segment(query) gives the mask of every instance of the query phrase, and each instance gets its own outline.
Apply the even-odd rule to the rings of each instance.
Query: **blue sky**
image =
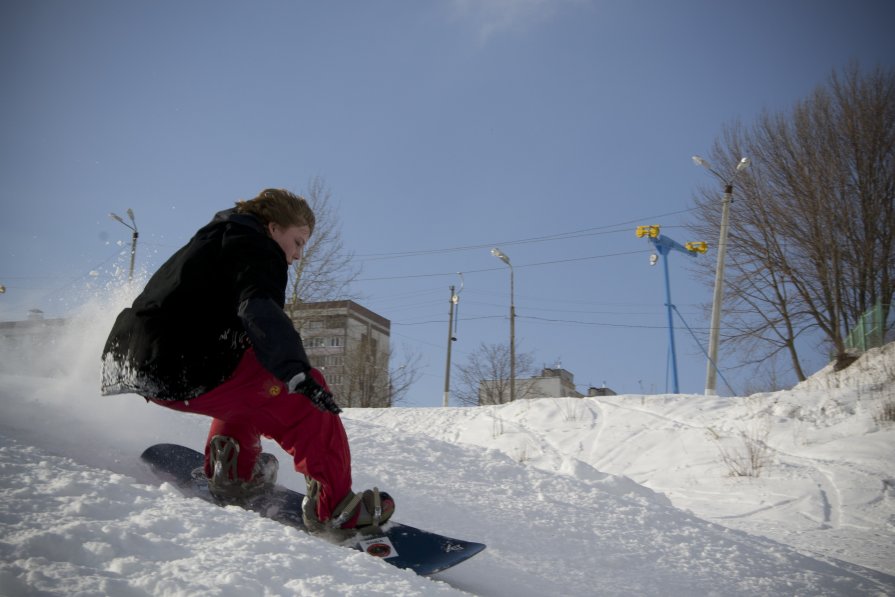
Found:
[[[315,175],[323,178],[337,205],[345,244],[364,269],[356,288],[363,304],[391,320],[395,349],[421,354],[421,377],[408,399],[410,405],[438,405],[442,400],[449,289],[464,271],[454,363],[463,361],[481,344],[508,341],[509,271],[488,249],[498,245],[515,264],[518,350],[533,353],[538,366],[560,363],[574,374],[580,390],[604,383],[622,393],[669,389],[662,269],[648,267],[649,245],[633,233],[637,224],[659,224],[675,241],[707,240],[713,249],[718,239],[690,239],[682,227],[695,192],[716,182],[689,158],[707,153],[725,125],[738,119],[747,125],[764,110],[786,110],[854,58],[866,67],[895,64],[895,4],[889,1],[703,1],[475,0],[344,2],[156,2],[7,0],[0,5],[0,69],[4,90],[0,104],[0,199],[4,216],[0,222],[0,320],[22,319],[34,308],[63,317],[104,287],[115,268],[126,268],[129,231],[106,216],[133,208],[141,234],[136,267],[151,273],[217,211],[272,185],[302,192]],[[682,255],[670,255],[672,300],[704,342],[712,289],[695,280]],[[706,362],[685,329],[677,329],[681,391],[702,393]],[[748,374],[729,371],[734,387],[747,385]]]

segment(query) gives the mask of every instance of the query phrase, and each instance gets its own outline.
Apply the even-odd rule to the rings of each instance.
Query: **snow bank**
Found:
[[[818,372],[796,386],[795,390],[817,390],[841,388],[873,388],[882,389],[895,383],[895,341],[881,347],[871,349],[861,355],[857,360],[847,367],[839,371],[835,370],[833,362],[829,364]]]

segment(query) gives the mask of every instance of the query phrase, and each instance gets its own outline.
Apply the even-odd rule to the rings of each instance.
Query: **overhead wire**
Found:
[[[562,240],[628,231],[631,224],[652,220],[688,212],[694,208],[690,208],[613,224],[560,233],[507,241],[433,249],[361,255],[356,256],[369,261],[451,253],[489,248],[497,245],[506,246]],[[549,266],[560,264],[618,257],[637,254],[648,253],[649,249],[625,251],[580,257],[575,257],[515,265],[516,269]],[[522,315],[518,318],[557,324],[652,329],[664,329],[665,325],[652,325],[591,322],[575,320]],[[444,277],[457,275],[455,271],[448,272],[408,274],[360,278],[356,281],[380,281]],[[396,326],[411,326],[444,324],[446,319],[430,319],[425,321],[407,322],[391,322]],[[464,270],[464,275],[497,271],[504,268],[498,266],[473,270]],[[506,315],[485,315],[464,318],[465,321],[489,319],[503,319]]]
[[[433,249],[424,249],[386,253],[375,253],[354,255],[358,258],[370,261],[449,253],[490,248],[497,245],[508,246],[545,242],[623,232],[629,230],[621,227],[641,222],[645,220],[666,217],[692,211],[696,208],[688,208],[680,210],[649,216],[612,224],[553,234],[520,239]]]
[[[536,267],[566,263],[608,258],[629,255],[645,253],[650,253],[649,249],[639,249],[641,250],[628,251],[581,257],[554,260],[527,264],[514,265],[516,269]],[[448,276],[456,276],[456,271],[445,272],[422,274],[411,274],[363,278],[358,278],[358,281],[376,281],[419,278],[426,278]],[[472,274],[496,271],[503,269],[501,266],[471,270],[464,270],[464,274]]]

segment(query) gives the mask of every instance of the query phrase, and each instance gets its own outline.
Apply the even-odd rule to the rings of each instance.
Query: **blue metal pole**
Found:
[[[668,249],[662,246],[659,251],[662,255],[665,279],[666,302],[669,336],[669,342],[672,364],[672,371],[673,393],[678,394],[679,390],[678,376],[674,335],[673,326],[673,307],[671,299],[670,286],[670,281],[668,265]]]
[[[671,300],[669,267],[668,264],[668,255],[673,249],[694,257],[698,250],[681,245],[672,239],[661,235],[653,236],[651,233],[649,240],[655,247],[657,251],[662,257],[665,280],[666,302],[669,338],[669,345],[672,364],[673,384],[673,392],[677,394],[679,389],[676,353],[673,328],[673,314],[674,306]],[[638,231],[638,235],[643,236],[641,232],[642,227]]]

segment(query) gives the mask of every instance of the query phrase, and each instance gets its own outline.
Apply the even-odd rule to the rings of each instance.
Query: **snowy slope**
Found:
[[[453,442],[462,442],[498,449],[518,462],[548,471],[586,477],[589,467],[609,474],[623,475],[668,497],[675,506],[695,513],[702,518],[753,534],[766,536],[811,553],[826,554],[895,575],[895,425],[881,427],[877,421],[883,401],[895,401],[895,344],[872,352],[853,366],[850,378],[823,372],[792,391],[726,400],[701,396],[618,396],[589,399],[550,399],[471,409],[403,409],[358,412],[352,417]],[[722,448],[735,457],[746,453],[746,439],[760,440],[768,447],[760,477],[732,477],[720,454]]]
[[[882,364],[837,387],[810,387],[745,399],[709,399],[697,396],[627,396],[580,400],[539,400],[486,408],[348,410],[344,417],[352,444],[356,488],[378,484],[396,496],[401,521],[488,544],[485,553],[432,579],[420,578],[358,553],[333,546],[235,508],[224,509],[180,497],[170,485],[156,486],[136,457],[145,446],[162,440],[201,447],[208,426],[204,418],[173,413],[132,396],[102,398],[96,390],[99,350],[115,308],[86,313],[76,330],[34,354],[3,354],[0,391],[0,595],[430,595],[471,593],[478,595],[895,595],[895,429],[876,424],[877,405],[893,383],[870,378],[891,364],[891,353],[875,356]],[[735,452],[740,430],[761,434],[765,426],[772,455],[759,478],[731,478],[717,453],[720,444]],[[298,476],[281,469],[281,480],[297,489],[302,483]]]

